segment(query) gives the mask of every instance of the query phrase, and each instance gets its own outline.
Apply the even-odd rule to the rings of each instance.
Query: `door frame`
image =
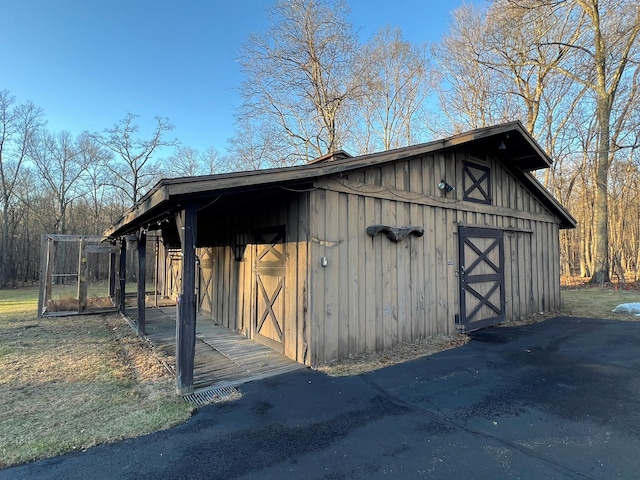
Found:
[[[253,304],[252,313],[250,321],[250,338],[284,355],[285,335],[286,307],[286,229],[284,225],[273,227],[265,228],[254,231],[254,251],[251,282],[252,280],[253,291],[252,300]],[[261,283],[260,278],[262,268],[271,273],[280,273],[282,285],[278,290],[277,296],[282,297],[282,307],[281,318],[277,319],[279,334],[281,342],[275,340],[259,333],[258,324],[260,320],[267,321],[268,317],[275,314],[272,309],[274,298],[270,298],[264,287]],[[261,235],[275,234],[274,240],[278,240],[277,243],[282,245],[282,260],[281,265],[277,266],[273,265],[261,266],[260,261],[259,255],[268,244],[261,240]],[[267,297],[262,299],[270,303],[271,314],[267,312],[266,318],[258,320],[263,313],[259,311],[259,296]]]
[[[504,253],[504,233],[503,229],[466,226],[460,226],[458,230],[459,246],[459,283],[460,305],[459,326],[464,333],[499,324],[505,322],[505,292],[504,269],[505,258]],[[472,285],[476,283],[488,283],[493,282],[488,295],[481,295]],[[482,239],[494,239],[493,243],[484,251],[472,242],[473,238]],[[488,265],[495,273],[473,274],[474,270],[480,264]],[[473,259],[469,265],[465,265],[469,259],[465,259],[465,245],[477,253],[477,258]],[[495,314],[489,317],[473,320],[483,307],[487,307]],[[471,295],[480,301],[471,311],[467,311],[467,293]],[[497,264],[486,257],[496,248],[498,249],[498,260]],[[499,305],[487,298],[493,296],[497,288],[498,290]]]

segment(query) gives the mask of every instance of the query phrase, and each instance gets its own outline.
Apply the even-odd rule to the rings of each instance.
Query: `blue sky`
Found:
[[[0,0],[0,90],[8,90],[20,102],[30,100],[43,109],[51,132],[66,130],[76,135],[85,130],[96,132],[112,126],[129,112],[139,114],[142,136],[157,114],[169,118],[176,128],[173,133],[184,145],[203,150],[211,146],[224,153],[226,141],[233,133],[233,114],[240,98],[235,90],[242,78],[235,58],[248,33],[264,31],[269,23],[265,9],[272,0],[239,0],[234,1],[174,0]],[[366,39],[380,28],[388,25],[399,27],[408,41],[437,41],[448,28],[450,12],[463,3],[455,0],[350,0],[352,23]]]

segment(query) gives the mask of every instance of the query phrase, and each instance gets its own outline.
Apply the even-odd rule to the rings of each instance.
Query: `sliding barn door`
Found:
[[[460,301],[460,322],[462,329],[466,332],[493,325],[503,322],[505,318],[504,261],[503,230],[469,227],[459,227]]]

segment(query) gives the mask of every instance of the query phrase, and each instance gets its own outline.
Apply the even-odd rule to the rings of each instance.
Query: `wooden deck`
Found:
[[[269,348],[251,340],[232,330],[215,324],[210,318],[198,314],[196,322],[196,336],[194,366],[194,392],[210,389],[235,386],[251,381],[261,379],[304,368],[305,366],[287,358]],[[146,326],[146,337],[159,350],[175,358],[175,307],[162,307],[158,308],[147,308],[145,312]],[[127,309],[127,315],[135,321],[135,309]],[[175,374],[175,364],[170,366]]]

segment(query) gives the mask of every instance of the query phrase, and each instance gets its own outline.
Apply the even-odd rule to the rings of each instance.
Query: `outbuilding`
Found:
[[[560,308],[560,229],[575,227],[576,221],[530,172],[552,166],[551,159],[518,121],[480,129],[424,144],[355,157],[340,151],[301,166],[207,176],[163,179],[104,234],[118,240],[134,234],[143,240],[148,230],[161,231],[161,274],[164,293],[179,298],[177,335],[178,387],[188,391],[196,313],[266,345],[303,364],[315,366],[434,335],[468,331]]]

